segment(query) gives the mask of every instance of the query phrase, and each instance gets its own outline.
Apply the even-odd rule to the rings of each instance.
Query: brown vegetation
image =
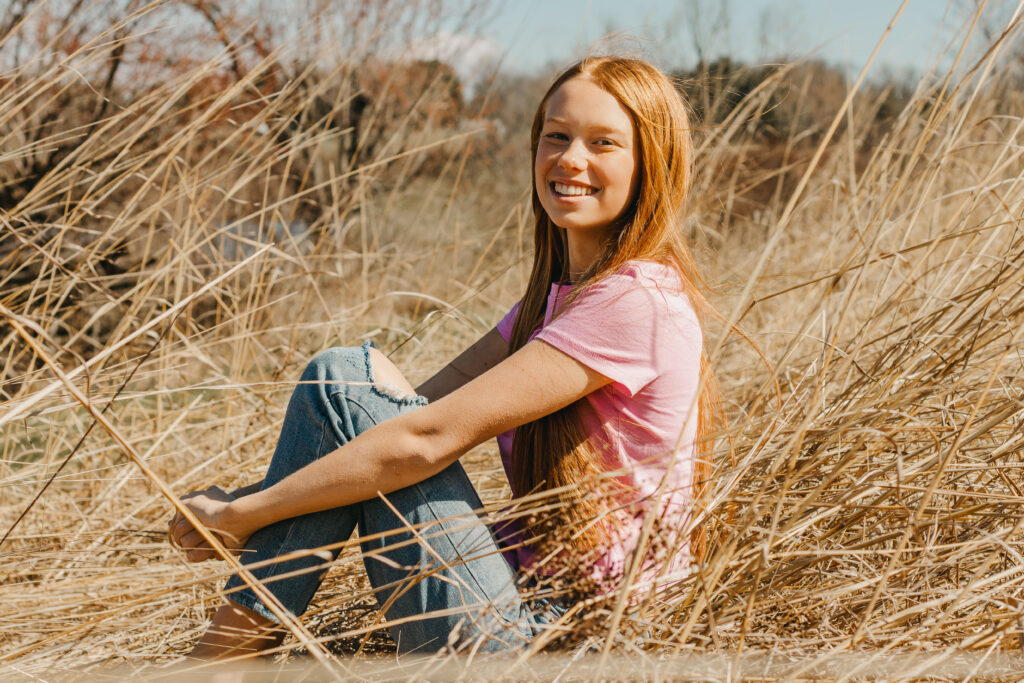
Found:
[[[511,88],[497,88],[466,106],[454,74],[444,65],[371,59],[371,48],[333,66],[283,57],[269,28],[232,20],[205,43],[222,52],[155,76],[140,55],[170,50],[145,11],[101,33],[47,31],[47,41],[0,79],[0,668],[4,675],[41,675],[117,661],[139,669],[185,652],[216,603],[223,563],[189,566],[163,539],[172,504],[152,485],[157,478],[178,495],[215,481],[228,487],[258,478],[272,448],[289,388],[306,358],[325,346],[374,339],[414,381],[422,380],[489,327],[520,293],[526,270],[529,171],[522,107]],[[862,650],[865,663],[887,651],[1001,651],[1019,647],[1024,435],[1022,114],[1004,36],[988,53],[916,88],[854,85],[817,63],[766,70],[712,69],[737,96],[723,99],[707,84],[684,88],[704,116],[688,231],[704,258],[724,322],[711,324],[708,340],[732,426],[719,442],[712,502],[698,517],[717,532],[708,561],[692,575],[633,601],[617,596],[572,613],[576,632],[594,648],[628,654],[769,648],[825,658],[835,651]],[[308,618],[305,645],[337,653],[387,650],[388,640],[360,577],[357,544],[345,550]],[[472,476],[490,505],[508,494],[493,448],[482,447],[465,456]],[[0,46],[12,46],[40,17],[28,12]],[[100,426],[66,386],[70,382],[111,426]],[[121,85],[124,54],[147,66]],[[767,362],[729,328],[734,322],[752,338]]]

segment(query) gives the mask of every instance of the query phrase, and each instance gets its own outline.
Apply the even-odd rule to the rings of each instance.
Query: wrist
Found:
[[[227,505],[225,513],[229,520],[229,524],[243,533],[246,538],[256,531],[278,520],[266,519],[268,509],[266,505],[262,504],[262,490],[248,495],[234,499]]]
[[[263,481],[257,481],[233,490],[229,494],[235,499],[247,496],[257,492],[262,488]]]

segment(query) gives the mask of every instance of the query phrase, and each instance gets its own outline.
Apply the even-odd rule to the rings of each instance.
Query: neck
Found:
[[[569,278],[571,282],[576,282],[582,274],[588,270],[600,257],[603,251],[603,245],[607,230],[567,230],[567,241],[569,261]]]

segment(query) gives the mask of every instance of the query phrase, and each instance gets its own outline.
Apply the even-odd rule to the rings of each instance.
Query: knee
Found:
[[[302,380],[311,382],[320,381],[327,381],[370,382],[370,368],[366,360],[365,351],[360,347],[332,347],[317,353],[307,364],[302,376]]]
[[[415,390],[401,372],[385,355],[375,348],[369,346],[368,350],[373,382],[386,391],[390,391],[398,397],[415,395]]]
[[[371,346],[361,347],[333,347],[320,352],[310,360],[302,377],[303,381],[312,381],[371,383],[377,385],[380,389],[400,398],[415,395],[415,390],[401,372],[383,353]]]

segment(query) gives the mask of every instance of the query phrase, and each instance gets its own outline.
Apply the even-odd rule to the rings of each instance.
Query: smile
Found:
[[[563,196],[582,196],[591,195],[597,192],[597,188],[587,186],[575,185],[571,185],[553,181],[550,185],[555,194]]]

